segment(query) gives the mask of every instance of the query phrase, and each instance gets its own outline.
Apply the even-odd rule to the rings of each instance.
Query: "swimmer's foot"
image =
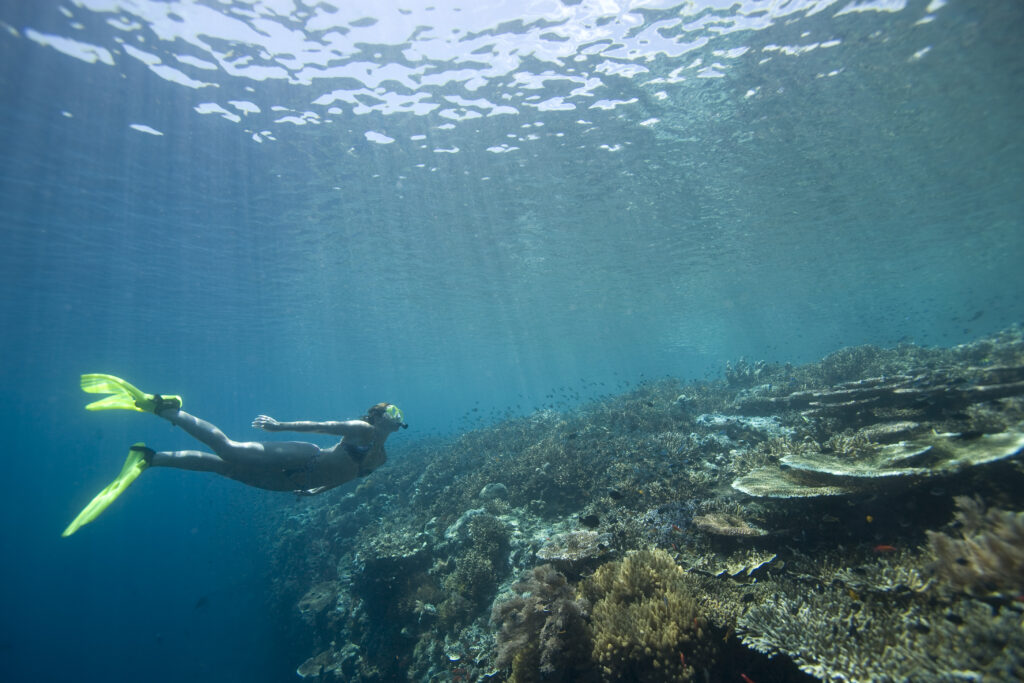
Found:
[[[146,396],[151,397],[152,405],[152,412],[158,415],[165,411],[178,412],[181,408],[182,402],[180,397],[175,395],[169,396],[163,396],[159,394]]]
[[[65,537],[72,535],[82,526],[94,520],[146,469],[150,466],[155,452],[140,442],[131,446],[126,460],[118,477],[109,484],[87,505],[64,531],[61,535]]]
[[[174,395],[146,394],[125,380],[111,375],[103,374],[83,374],[81,378],[81,389],[88,393],[106,393],[111,395],[87,405],[86,409],[91,411],[115,409],[133,410],[158,414],[164,411],[179,411],[182,405],[182,397]]]
[[[129,450],[129,457],[130,459],[133,453],[138,453],[139,457],[141,457],[144,463],[145,467],[151,467],[156,451],[148,447],[143,443],[139,442],[131,446]]]

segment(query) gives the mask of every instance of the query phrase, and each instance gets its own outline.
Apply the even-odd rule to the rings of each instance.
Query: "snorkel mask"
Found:
[[[392,404],[389,404],[384,412],[385,417],[396,423],[402,428],[407,429],[409,425],[404,422],[404,416],[401,410],[396,406]]]

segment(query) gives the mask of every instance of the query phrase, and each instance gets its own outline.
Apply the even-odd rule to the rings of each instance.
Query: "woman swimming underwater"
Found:
[[[144,393],[126,381],[111,375],[88,374],[81,377],[81,388],[88,393],[105,393],[111,395],[85,406],[89,410],[125,409],[152,413],[179,427],[212,450],[155,451],[141,443],[132,445],[120,475],[93,499],[61,535],[68,536],[97,517],[148,467],[166,467],[215,473],[258,488],[314,495],[368,474],[386,461],[384,443],[390,434],[405,426],[402,411],[392,404],[379,403],[371,407],[361,419],[323,422],[282,422],[261,414],[251,423],[254,427],[272,432],[287,431],[317,433],[342,437],[334,446],[322,448],[310,442],[289,441],[283,442],[233,441],[214,425],[184,411],[180,397]]]

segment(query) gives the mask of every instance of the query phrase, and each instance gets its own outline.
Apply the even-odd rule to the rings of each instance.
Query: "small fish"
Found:
[[[894,546],[886,544],[874,545],[873,552],[881,554],[894,552],[898,549]]]
[[[685,667],[685,659],[684,654],[680,651],[679,655],[681,666]]]
[[[747,683],[754,683],[754,681],[748,676],[744,673],[741,673],[740,675],[744,682]]]

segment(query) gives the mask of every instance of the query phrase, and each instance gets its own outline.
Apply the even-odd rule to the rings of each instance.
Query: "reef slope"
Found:
[[[283,518],[272,544],[279,603],[305,629],[309,652],[295,663],[300,677],[328,681],[800,681],[1024,681],[1024,341],[1020,327],[951,349],[854,347],[804,366],[736,362],[715,382],[661,380],[563,412],[543,411],[441,441],[408,446],[351,492],[298,503]]]

